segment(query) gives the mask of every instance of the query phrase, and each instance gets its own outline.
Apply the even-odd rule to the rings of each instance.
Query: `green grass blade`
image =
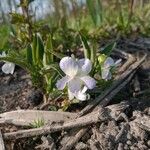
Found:
[[[109,56],[113,50],[116,46],[116,42],[113,42],[111,43],[104,48],[101,52],[106,55]]]
[[[38,33],[37,38],[37,48],[36,53],[38,61],[39,62],[43,61],[44,49],[44,45],[41,37]]]
[[[27,52],[26,56],[27,54],[27,59],[28,63],[32,65],[33,61],[32,56],[32,48],[30,44],[27,46],[26,52]]]
[[[84,54],[85,58],[86,58],[90,59],[91,51],[90,47],[85,36],[81,33],[80,32],[80,37],[84,50]]]

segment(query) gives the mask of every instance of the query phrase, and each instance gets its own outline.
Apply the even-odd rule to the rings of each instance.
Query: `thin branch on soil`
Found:
[[[125,129],[125,125],[122,125],[121,129],[118,134],[117,134],[115,138],[115,142],[118,143],[119,141],[119,140],[124,133]]]
[[[149,132],[150,132],[150,127],[147,126],[140,123],[137,123],[136,121],[136,123],[140,128]]]
[[[140,96],[146,94],[144,95],[149,94],[150,94],[150,88],[148,88],[148,89],[140,91],[141,92],[135,93],[134,92],[134,97]]]
[[[2,134],[0,129],[0,150],[5,150],[5,147]]]
[[[130,67],[130,65],[131,65],[136,61],[136,57],[132,56],[134,55],[128,54],[128,58],[127,62],[122,65],[120,69],[119,69],[117,74],[121,74],[122,73]]]
[[[102,120],[101,116],[103,116],[102,114],[105,112],[104,109],[100,109],[96,112],[93,112],[85,116],[75,119],[68,121],[67,121],[64,123],[54,123],[54,124],[52,123],[51,125],[47,125],[43,127],[32,129],[16,131],[17,132],[5,133],[4,135],[4,139],[10,140],[11,139],[17,139],[22,138],[35,136],[49,134],[47,133],[51,133],[59,131],[67,130],[73,128],[77,128],[82,127],[102,121]]]
[[[11,124],[19,126],[29,126],[39,120],[43,121],[44,125],[45,124],[49,122],[63,122],[67,121],[71,119],[73,119],[77,116],[76,113],[63,112],[59,111],[49,111],[33,110],[18,110],[14,111],[7,112],[0,114],[0,124],[6,124],[4,123]]]

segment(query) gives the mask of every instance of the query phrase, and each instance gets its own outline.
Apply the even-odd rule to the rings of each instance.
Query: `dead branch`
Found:
[[[139,123],[136,122],[136,123],[138,126],[139,127],[142,129],[147,131],[150,132],[150,127],[143,124]]]
[[[45,124],[49,122],[62,122],[72,119],[76,117],[76,113],[63,112],[57,111],[59,112],[53,111],[49,111],[33,110],[18,110],[14,111],[7,112],[0,114],[0,124],[5,124],[5,123],[9,124],[13,124],[19,126],[29,126],[39,120],[43,121],[44,125]]]
[[[91,124],[96,123],[103,120],[99,117],[104,115],[101,115],[104,113],[104,109],[100,109],[100,110],[96,112],[92,112],[92,113],[82,117],[68,121],[67,121],[64,123],[56,123],[49,125],[44,126],[39,128],[30,129],[26,130],[22,130],[14,132],[9,133],[5,133],[4,135],[4,139],[10,140],[13,139],[17,139],[22,138],[35,136],[48,134],[49,133],[57,132],[58,131],[67,130],[73,128],[77,128],[86,126]]]
[[[134,55],[128,54],[128,57],[127,62],[122,65],[120,69],[119,69],[117,74],[121,74],[122,73],[130,67],[130,65],[131,65],[136,61],[136,57],[132,56]]]

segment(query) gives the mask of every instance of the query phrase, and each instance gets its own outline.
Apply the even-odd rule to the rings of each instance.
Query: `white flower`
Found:
[[[4,62],[6,63],[2,66],[2,71],[6,74],[10,74],[8,73],[13,74],[14,73],[15,65],[14,63],[8,62]],[[4,52],[2,52],[2,55],[1,53],[0,57],[6,57],[6,53]]]
[[[90,72],[92,68],[92,64],[90,60],[88,59],[81,59],[77,60],[71,57],[65,57],[61,59],[60,64],[59,63],[61,70],[67,75],[61,79],[57,81],[56,85],[59,90],[62,90],[66,87],[64,86],[68,86],[68,89],[69,99],[73,99],[74,97],[82,99],[84,99],[83,96],[85,92],[85,90],[82,91],[83,86],[85,86],[89,89],[93,89],[95,87],[96,83],[96,82],[93,78],[88,75]],[[83,98],[80,98],[81,97]]]
[[[102,65],[101,67],[101,71],[102,79],[108,80],[112,78],[111,69],[112,67],[116,67],[120,64],[121,60],[122,59],[120,59],[115,62],[114,61],[111,57],[110,57],[106,58],[106,59]]]
[[[79,100],[84,101],[87,99],[88,95],[86,94],[87,88],[88,87],[84,86],[83,89],[77,92],[73,93],[68,89],[69,100],[70,99],[71,101],[74,97]]]

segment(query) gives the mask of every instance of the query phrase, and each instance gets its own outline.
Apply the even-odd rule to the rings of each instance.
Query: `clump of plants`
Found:
[[[72,30],[66,26],[61,26],[56,28],[52,28],[37,24],[37,23],[32,21],[32,17],[29,13],[29,4],[33,1],[21,1],[20,6],[24,13],[20,14],[15,13],[11,14],[13,26],[11,28],[10,41],[11,39],[11,46],[7,49],[1,50],[0,61],[4,61],[4,65],[2,67],[2,71],[7,74],[13,74],[15,69],[15,65],[17,65],[24,69],[30,74],[32,82],[34,87],[42,89],[46,103],[51,97],[51,101],[61,95],[62,102],[61,106],[65,111],[71,103],[83,101],[88,100],[92,97],[91,92],[94,88],[99,88],[106,85],[108,81],[110,81],[113,79],[114,71],[119,64],[121,60],[114,61],[110,56],[111,52],[115,46],[116,43],[111,43],[102,50],[99,50],[98,42],[94,36],[87,33],[85,29],[76,30],[72,29]]]

